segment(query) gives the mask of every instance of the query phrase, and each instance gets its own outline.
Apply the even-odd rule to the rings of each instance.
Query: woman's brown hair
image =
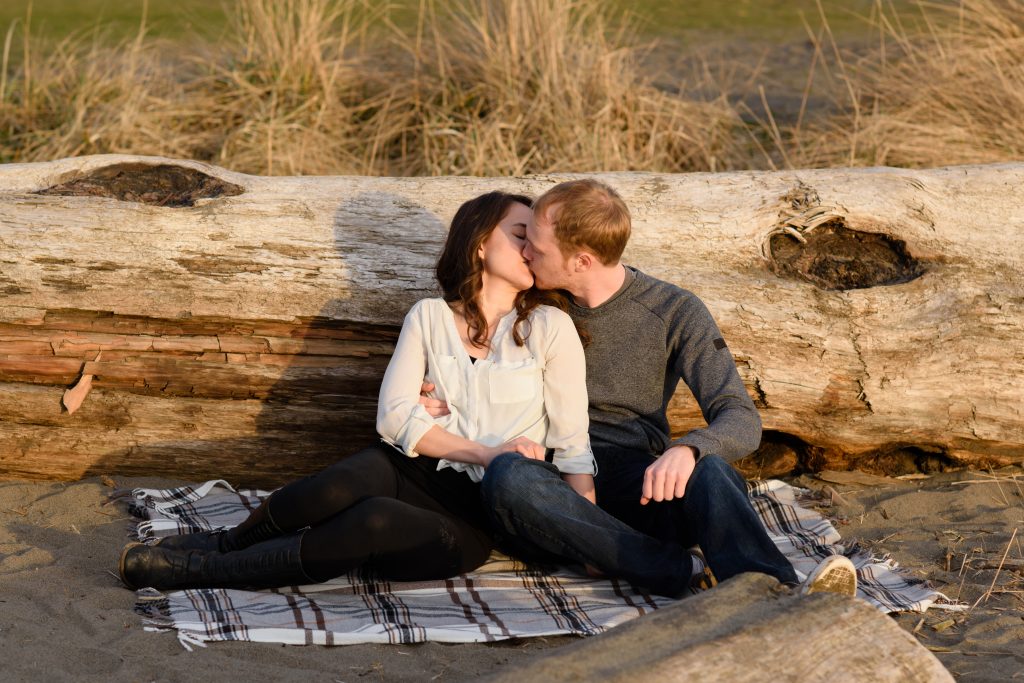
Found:
[[[477,197],[464,203],[455,214],[435,270],[445,301],[457,304],[468,325],[470,343],[477,347],[486,348],[489,342],[487,322],[479,308],[478,297],[483,281],[483,263],[478,254],[480,247],[516,202],[529,208],[533,200],[527,196],[496,191]],[[517,315],[513,328],[513,339],[521,347],[530,333],[527,317],[540,304],[555,305],[565,310],[565,301],[555,293],[547,292],[532,288],[519,292],[515,300]]]

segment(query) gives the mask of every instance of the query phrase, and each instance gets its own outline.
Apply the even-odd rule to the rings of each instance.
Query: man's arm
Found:
[[[589,474],[570,474],[566,473],[561,475],[563,480],[578,494],[590,502],[596,505],[596,491],[594,483],[593,476]]]
[[[735,362],[711,314],[699,298],[688,291],[675,312],[669,328],[669,345],[672,361],[670,372],[675,372],[691,391],[701,408],[707,427],[693,430],[675,441],[646,471],[640,503],[666,501],[682,497],[697,460],[703,455],[713,454],[732,462],[749,454],[759,446],[761,434],[761,419],[736,369]]]
[[[671,443],[671,447],[690,446],[698,456],[713,454],[732,462],[748,455],[759,446],[761,435],[761,419],[737,371],[734,359],[717,325],[707,308],[699,298],[688,292],[676,311],[669,329],[672,369],[690,390],[700,407],[707,426],[692,431]]]

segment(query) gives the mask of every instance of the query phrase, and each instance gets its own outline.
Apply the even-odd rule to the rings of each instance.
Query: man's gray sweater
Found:
[[[611,299],[593,309],[571,304],[569,314],[584,326],[592,340],[586,351],[591,443],[597,458],[622,449],[657,456],[671,446],[684,444],[696,448],[700,456],[714,454],[731,462],[751,453],[760,444],[761,420],[736,370],[735,363],[710,312],[695,294],[628,267],[626,283]],[[700,405],[707,427],[694,430],[672,442],[665,410],[681,378],[685,382]]]

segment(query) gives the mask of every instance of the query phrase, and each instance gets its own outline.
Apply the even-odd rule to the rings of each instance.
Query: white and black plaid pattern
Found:
[[[323,584],[258,591],[227,589],[195,589],[160,593],[151,589],[139,590],[136,611],[147,617],[147,628],[154,630],[176,629],[183,646],[221,640],[330,645],[365,643],[488,642],[510,638],[567,634],[594,635],[673,601],[653,596],[622,581],[586,578],[565,569],[543,571],[496,553],[476,572],[441,581],[391,583],[360,569]],[[858,546],[843,546],[834,527],[817,512],[799,506],[796,498],[804,492],[779,481],[751,483],[751,499],[773,540],[803,579],[828,554],[846,554],[858,569],[858,595],[884,611],[923,611],[936,602],[949,603],[941,594],[899,570],[889,557],[877,558]],[[143,519],[135,529],[138,539],[149,542],[168,535],[237,525],[269,492],[254,490],[234,490],[224,481],[211,481],[198,485],[165,490],[135,489],[130,510]]]

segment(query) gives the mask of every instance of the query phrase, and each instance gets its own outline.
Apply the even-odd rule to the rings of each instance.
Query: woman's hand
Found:
[[[517,453],[527,458],[541,461],[545,460],[546,452],[546,448],[524,436],[519,436],[504,443],[497,447],[499,454],[509,452]]]
[[[486,462],[482,462],[485,468],[489,465],[491,460],[501,454],[506,453],[515,453],[527,458],[541,461],[545,460],[546,453],[546,449],[539,444],[524,436],[520,436],[510,440],[498,446],[489,448],[486,458]]]

